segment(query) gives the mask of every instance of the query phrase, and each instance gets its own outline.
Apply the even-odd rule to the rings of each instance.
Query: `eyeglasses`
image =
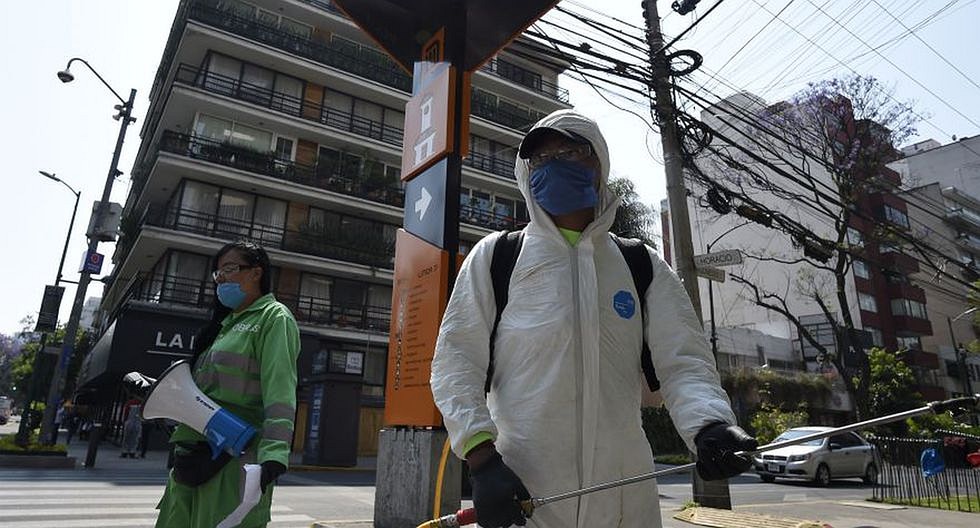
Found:
[[[248,269],[256,266],[234,263],[229,263],[218,269],[212,272],[212,277],[215,282],[220,278],[224,277],[230,274],[236,273],[244,269]]]
[[[588,159],[593,153],[591,146],[587,144],[582,144],[547,152],[540,152],[532,154],[528,159],[530,169],[535,169],[552,160],[569,161],[579,162]]]

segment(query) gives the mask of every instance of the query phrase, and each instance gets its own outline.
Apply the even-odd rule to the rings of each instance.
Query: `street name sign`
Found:
[[[726,278],[726,273],[723,269],[712,267],[697,267],[695,271],[698,276],[716,282],[725,282]]]
[[[743,258],[740,250],[726,250],[717,252],[693,256],[693,258],[696,268],[709,267],[714,267],[738,265],[743,263]]]

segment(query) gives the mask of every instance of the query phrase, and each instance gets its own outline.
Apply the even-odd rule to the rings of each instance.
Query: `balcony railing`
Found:
[[[209,281],[195,279],[169,274],[156,273],[141,277],[129,300],[163,304],[172,304],[191,307],[209,308],[213,305],[214,297],[214,284]]]
[[[493,74],[563,103],[569,103],[568,90],[548,81],[543,80],[539,74],[526,69],[504,60],[494,57],[481,67],[481,71]]]
[[[306,101],[301,98],[242,82],[237,79],[221,75],[186,64],[180,64],[174,82],[197,87],[209,92],[252,103],[288,115],[324,124],[330,127],[387,143],[401,148],[403,133],[403,129],[359,116]]]
[[[463,161],[463,163],[477,169],[511,179],[515,179],[514,170],[514,162],[510,160],[476,152],[471,150],[468,155]]]
[[[484,227],[495,230],[507,229],[508,230],[515,230],[519,229],[525,225],[528,221],[519,219],[511,215],[506,215],[495,213],[491,211],[474,206],[466,205],[460,205],[460,220],[467,223]]]
[[[531,109],[525,109],[512,104],[500,104],[500,102],[489,99],[475,89],[471,98],[471,110],[472,114],[513,129],[526,131],[536,122],[545,117],[544,113]]]
[[[264,153],[231,144],[171,131],[164,131],[159,148],[164,151],[288,181],[390,205],[402,207],[404,203],[404,192],[397,182],[373,182],[358,171],[324,165],[307,165],[276,157],[273,153]]]
[[[277,295],[277,299],[284,303],[292,311],[298,322],[341,328],[354,328],[387,333],[390,326],[390,307],[365,305],[346,303],[335,303],[330,300],[303,295],[283,295]]]
[[[149,207],[142,220],[145,224],[227,240],[249,240],[266,247],[389,269],[393,267],[394,243],[384,237],[379,226],[378,232],[351,229],[347,230],[329,230],[312,227],[298,230],[290,230],[280,226],[268,225],[257,222],[210,214],[177,207],[170,207],[165,210]]]
[[[189,18],[274,47],[305,58],[352,73],[408,93],[412,88],[411,77],[401,71],[394,61],[382,54],[361,55],[342,48],[332,42],[321,42],[268,25],[257,18],[244,16],[229,9],[223,9],[213,0],[197,0],[190,9]]]

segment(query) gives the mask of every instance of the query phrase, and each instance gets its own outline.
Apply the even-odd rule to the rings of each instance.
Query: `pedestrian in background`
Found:
[[[141,405],[139,400],[132,399],[127,402],[124,412],[123,438],[122,447],[121,458],[135,458],[141,434],[142,422],[140,417]]]

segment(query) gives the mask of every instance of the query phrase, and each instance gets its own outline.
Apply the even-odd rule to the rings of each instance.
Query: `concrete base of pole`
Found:
[[[374,528],[403,528],[416,526],[434,517],[434,504],[441,457],[448,434],[441,430],[405,429],[383,429],[379,434],[379,445],[377,463],[374,522]],[[454,513],[461,507],[461,461],[450,451],[443,474],[439,515]]]
[[[697,471],[692,471],[692,480],[693,490],[692,497],[693,501],[704,507],[710,508],[732,510],[731,499],[728,484],[728,480],[705,481],[698,475]]]

